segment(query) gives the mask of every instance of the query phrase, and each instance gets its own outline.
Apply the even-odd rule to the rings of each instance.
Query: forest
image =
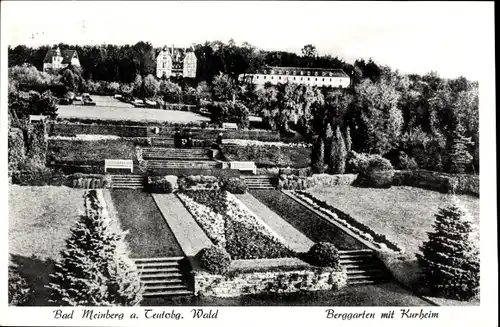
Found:
[[[349,138],[350,149],[360,153],[379,154],[389,159],[396,168],[405,169],[417,168],[458,173],[479,173],[479,118],[478,83],[462,77],[451,79],[440,77],[435,71],[423,75],[402,73],[391,67],[379,65],[372,60],[359,59],[351,64],[331,55],[320,56],[313,45],[304,45],[301,54],[279,51],[264,51],[244,42],[240,47],[231,40],[227,43],[216,41],[192,46],[198,59],[196,80],[159,80],[155,78],[155,56],[159,49],[146,42],[121,46],[112,45],[86,46],[59,44],[60,49],[77,49],[82,68],[70,67],[60,72],[40,73],[47,50],[57,45],[34,48],[23,46],[9,47],[9,112],[14,109],[19,117],[41,106],[30,105],[30,98],[36,103],[51,103],[50,114],[54,112],[54,105],[45,88],[50,85],[57,94],[57,89],[104,94],[118,93],[141,98],[153,98],[168,102],[181,102],[200,105],[208,109],[214,122],[233,121],[247,128],[249,115],[261,116],[266,128],[300,135],[309,142],[324,142],[336,137],[338,129],[345,142]],[[245,85],[238,82],[237,75],[252,72],[265,65],[328,68],[342,68],[351,78],[351,87],[341,90],[286,84],[256,89],[254,85]]]

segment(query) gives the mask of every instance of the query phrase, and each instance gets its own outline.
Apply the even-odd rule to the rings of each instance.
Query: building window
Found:
[[[309,76],[307,80],[309,81],[310,80]]]
[[[274,79],[274,76],[270,77],[273,79]]]
[[[265,79],[266,79],[266,76],[262,77]]]
[[[315,82],[316,81],[319,79],[315,78]]]
[[[301,82],[303,80],[302,76],[301,78]]]
[[[322,79],[323,83],[325,79],[323,77]]]
[[[259,79],[259,76],[255,76],[256,79]]]
[[[296,77],[292,78],[295,80],[296,80]]]

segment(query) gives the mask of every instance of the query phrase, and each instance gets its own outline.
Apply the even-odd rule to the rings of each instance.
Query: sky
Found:
[[[7,28],[7,43],[12,46],[20,44],[35,46],[60,43],[79,44],[133,44],[139,41],[149,41],[155,46],[170,45],[183,46],[217,40],[225,42],[232,38],[238,44],[246,41],[259,48],[267,50],[285,50],[299,53],[304,44],[314,44],[320,53],[337,56],[350,63],[359,58],[372,59],[376,62],[404,72],[424,74],[432,70],[444,77],[464,76],[476,80],[481,73],[478,64],[484,51],[493,51],[491,40],[486,40],[493,32],[493,3],[449,2],[303,2],[273,2],[269,1],[249,2],[191,2],[99,1],[93,2],[76,1],[32,2],[8,1],[2,3],[2,22]]]

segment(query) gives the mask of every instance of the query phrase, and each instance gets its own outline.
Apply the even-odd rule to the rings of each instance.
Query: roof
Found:
[[[350,77],[341,69],[316,68],[296,67],[275,67],[268,66],[259,70],[258,73],[269,74],[272,72],[275,74],[292,75],[301,75],[302,71],[304,76],[322,76],[345,77]]]
[[[71,63],[71,59],[76,52],[76,50],[60,50],[62,58],[63,56],[62,64],[67,64]],[[43,62],[46,63],[51,63],[54,56],[56,56],[57,50],[58,49],[52,49],[47,52]]]
[[[164,46],[157,54],[157,59],[165,50],[171,57],[173,62],[182,62],[187,54],[189,53],[193,53],[192,55],[194,55],[194,51],[190,48],[181,48]]]

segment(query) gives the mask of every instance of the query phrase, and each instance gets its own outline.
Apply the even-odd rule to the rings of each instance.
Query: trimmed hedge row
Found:
[[[358,221],[351,216],[336,208],[332,206],[326,202],[318,199],[306,192],[301,191],[297,191],[296,193],[306,199],[307,199],[316,205],[333,213],[341,220],[345,221],[349,225],[353,227],[363,233],[361,236],[369,240],[387,246],[388,248],[397,252],[402,252],[402,250],[396,243],[389,240],[387,238],[385,235],[377,233],[368,226]]]
[[[400,185],[416,187],[433,190],[446,193],[454,192],[458,194],[469,194],[479,196],[480,191],[479,184],[479,175],[455,174],[449,174],[424,170],[414,170],[412,171],[396,171],[392,181],[393,185]]]
[[[308,177],[292,175],[285,175],[283,174],[279,176],[278,187],[279,189],[292,190],[305,190],[305,189],[317,186],[326,186],[347,185],[351,185],[357,180],[358,174],[342,174],[338,175],[320,174],[315,174]]]
[[[73,123],[50,123],[48,127],[48,131],[50,136],[55,135],[61,135],[65,136],[67,135],[86,134],[109,135],[114,135],[124,137],[148,137],[148,127],[142,126],[132,126],[110,125],[83,124]]]
[[[250,145],[244,146],[226,146],[221,146],[221,151],[226,159],[230,161],[254,161],[257,167],[273,167],[271,168],[281,167],[304,168],[310,166],[310,159],[311,149],[302,147],[289,147],[267,146]]]
[[[59,171],[55,171],[46,167],[45,169],[26,171],[17,171],[12,174],[12,183],[27,186],[45,186],[49,185],[54,186],[66,186],[74,188],[84,188],[88,189],[103,188],[108,188],[111,184],[111,178],[109,175],[76,173],[69,175],[64,175]]]
[[[237,170],[230,169],[204,168],[156,168],[148,170],[148,173],[153,176],[157,176],[172,175],[178,176],[201,175],[209,175],[219,177],[239,177],[241,173]]]

